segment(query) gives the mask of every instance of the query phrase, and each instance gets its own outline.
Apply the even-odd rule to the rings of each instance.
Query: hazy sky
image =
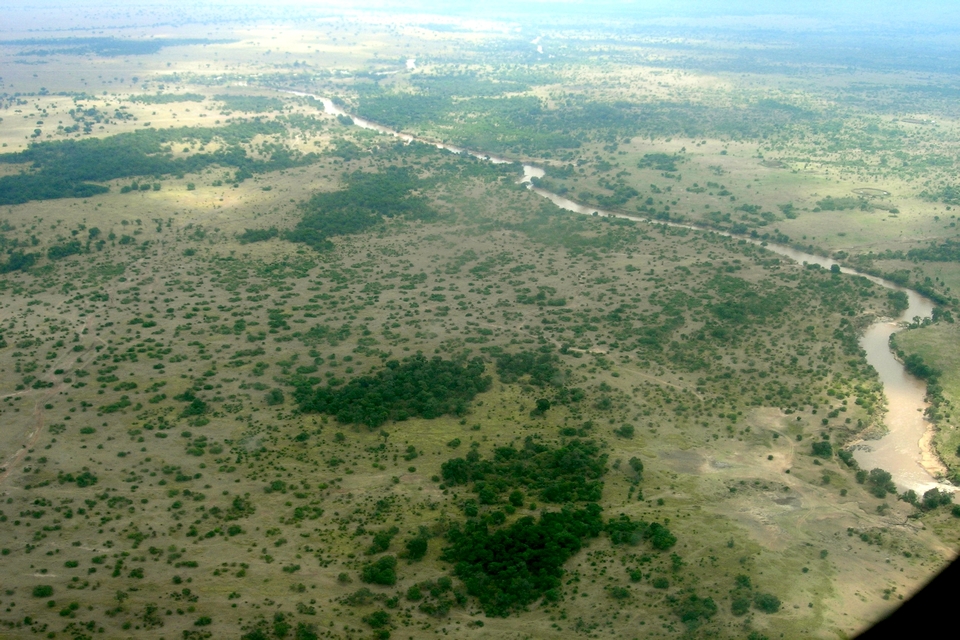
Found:
[[[474,0],[274,0],[156,0],[152,2],[126,2],[122,0],[5,0],[2,4],[11,9],[66,7],[95,7],[154,8],[158,6],[181,7],[188,11],[192,7],[240,5],[250,7],[302,7],[351,10],[359,8],[371,8],[466,13],[480,13],[490,16],[492,6],[510,12],[545,9],[551,12],[566,11],[581,13],[624,13],[634,15],[710,15],[727,14],[750,15],[773,13],[809,16],[813,15],[868,19],[891,15],[928,20],[941,19],[945,12],[956,16],[959,3],[955,0],[525,0],[490,0],[478,2]]]
[[[81,13],[89,17],[128,16],[128,25],[147,24],[158,16],[173,15],[189,23],[192,17],[207,19],[214,13],[218,19],[288,17],[300,9],[305,15],[363,10],[456,14],[495,19],[521,18],[527,23],[542,16],[545,21],[564,14],[602,18],[616,16],[661,24],[712,26],[724,29],[751,28],[810,30],[848,28],[861,32],[873,30],[900,31],[914,29],[956,33],[960,27],[960,0],[547,0],[190,0],[156,0],[151,3],[119,0],[0,0],[0,32],[9,31],[14,22],[1,19],[4,13],[22,26],[28,21],[42,30],[44,18]],[[243,8],[231,12],[230,6]]]

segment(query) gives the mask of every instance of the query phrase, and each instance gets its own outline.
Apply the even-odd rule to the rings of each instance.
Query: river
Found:
[[[897,319],[879,319],[867,328],[860,340],[868,363],[876,369],[882,382],[888,410],[883,420],[889,431],[878,440],[865,440],[853,444],[854,456],[862,468],[868,469],[879,467],[891,473],[894,481],[901,490],[912,489],[920,493],[934,487],[953,492],[954,488],[938,482],[933,474],[945,470],[932,449],[933,426],[924,418],[926,388],[922,381],[908,373],[889,348],[889,339],[902,323],[931,316],[935,303],[915,292],[883,279],[840,266],[841,273],[862,276],[886,288],[906,292],[910,304]],[[581,214],[611,216],[740,238],[725,232],[684,224],[651,220],[642,217],[584,206],[554,193],[533,186],[531,179],[545,176],[544,169],[524,163],[522,181],[530,189],[565,210]],[[480,153],[449,145],[429,142],[346,113],[329,99],[307,93],[287,90],[283,92],[313,98],[322,102],[327,113],[332,116],[343,115],[351,117],[356,126],[396,137],[406,142],[423,142],[456,153],[464,153],[496,163],[508,163],[512,160]],[[742,238],[801,264],[818,264],[827,269],[839,263],[829,258],[804,252],[788,246]]]

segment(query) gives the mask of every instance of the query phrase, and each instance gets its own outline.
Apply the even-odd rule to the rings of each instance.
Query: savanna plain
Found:
[[[66,16],[41,28],[4,28],[0,57],[0,637],[19,638],[538,638],[847,638],[886,615],[956,557],[960,516],[949,486],[960,481],[958,308],[960,119],[957,74],[937,61],[849,49],[707,29],[688,36],[641,24],[552,18],[531,22],[401,14],[216,15],[197,21],[131,12]],[[919,292],[936,303],[932,318],[907,319],[891,344],[907,369],[926,383],[932,469],[943,488],[916,492],[882,469],[860,468],[852,452],[886,434],[884,389],[858,341],[866,326],[904,311],[907,295],[863,277],[790,260],[767,249],[769,242],[794,247]],[[563,211],[537,191],[557,193],[604,214]],[[356,116],[415,137],[412,142],[355,125]],[[438,142],[497,157],[501,163],[436,147]],[[521,162],[543,169],[528,185]]]

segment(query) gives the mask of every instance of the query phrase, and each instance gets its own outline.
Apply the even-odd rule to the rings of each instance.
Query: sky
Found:
[[[79,10],[89,15],[106,16],[120,12],[127,16],[136,15],[145,23],[157,15],[174,13],[189,22],[191,16],[208,17],[215,12],[219,18],[244,17],[288,17],[300,9],[305,14],[351,12],[362,10],[414,13],[439,13],[529,22],[541,18],[547,22],[559,15],[582,16],[592,18],[621,18],[656,24],[714,26],[725,29],[779,29],[808,30],[849,28],[853,31],[886,30],[931,30],[960,33],[960,0],[521,0],[155,0],[151,2],[116,0],[0,0],[0,32],[5,31],[3,15],[17,16],[17,23],[30,22],[41,26],[46,16],[63,15]],[[230,7],[243,7],[232,14]]]
[[[18,9],[64,7],[133,7],[178,6],[188,10],[192,7],[229,6],[263,7],[268,6],[338,9],[349,10],[359,8],[464,13],[482,13],[530,11],[619,14],[638,16],[689,15],[759,15],[771,13],[811,16],[833,16],[849,19],[896,16],[934,21],[945,13],[957,15],[957,0],[627,0],[489,0],[482,2],[467,0],[276,0],[267,3],[262,0],[157,0],[149,2],[114,0],[4,0],[3,6]]]

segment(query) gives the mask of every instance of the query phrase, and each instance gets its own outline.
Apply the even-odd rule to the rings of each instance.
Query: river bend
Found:
[[[900,317],[879,319],[867,328],[860,340],[868,363],[876,369],[883,386],[888,408],[884,421],[888,429],[887,434],[876,440],[861,441],[853,445],[854,456],[863,469],[879,467],[890,472],[895,483],[902,489],[915,489],[919,494],[935,486],[953,492],[953,487],[938,482],[934,475],[945,470],[932,448],[933,426],[924,418],[926,388],[923,382],[907,372],[889,348],[889,337],[899,329],[902,323],[932,316],[934,303],[916,292],[875,276],[864,274],[844,266],[829,258],[801,251],[789,246],[742,238],[801,264],[818,264],[827,269],[837,264],[843,273],[864,277],[886,288],[906,292],[910,304]],[[546,175],[542,168],[524,163],[522,184],[562,209],[580,214],[610,216],[741,238],[725,232],[692,225],[652,220],[643,217],[585,206],[557,194],[533,186],[531,179]],[[325,111],[332,116],[342,115],[350,117],[356,126],[396,137],[406,142],[422,142],[456,153],[464,153],[495,163],[511,163],[509,159],[480,153],[445,144],[426,141],[355,116],[344,111],[329,99],[304,92],[285,90],[282,92],[313,98],[323,103]]]

